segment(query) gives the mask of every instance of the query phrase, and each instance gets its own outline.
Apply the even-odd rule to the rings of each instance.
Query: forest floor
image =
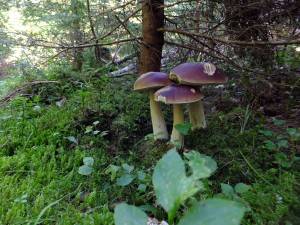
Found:
[[[81,74],[59,67],[47,71],[46,78],[60,82],[33,86],[22,90],[22,96],[16,96],[0,108],[0,225],[35,225],[39,224],[48,225],[56,224],[67,225],[81,224],[88,225],[113,225],[113,210],[116,204],[123,201],[143,207],[149,213],[160,219],[165,216],[163,212],[152,207],[155,203],[151,181],[151,176],[155,163],[171,147],[166,143],[154,141],[151,135],[151,126],[147,96],[132,91],[134,76],[110,79],[105,76],[106,70],[99,71],[86,71]],[[254,106],[238,100],[237,90],[230,84],[221,90],[213,88],[204,89],[206,105],[208,129],[190,132],[185,138],[186,144],[184,151],[195,150],[212,157],[217,161],[218,171],[205,182],[205,190],[195,197],[203,199],[225,191],[220,187],[222,183],[233,185],[241,182],[252,186],[250,190],[238,196],[240,200],[246,203],[250,208],[242,222],[243,225],[300,225],[300,171],[299,148],[300,134],[297,114],[299,110],[295,102],[290,103],[273,101],[269,104],[260,99],[260,106]],[[95,160],[92,173],[87,176],[81,175],[78,171],[83,164],[84,157],[91,157]],[[164,110],[169,130],[172,126],[172,115],[170,107],[165,106]],[[133,180],[123,179],[127,173],[131,173]],[[144,179],[138,179],[138,174],[144,174]],[[291,112],[286,114],[285,107]]]

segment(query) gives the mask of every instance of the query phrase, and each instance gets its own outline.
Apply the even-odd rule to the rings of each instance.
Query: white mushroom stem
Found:
[[[160,104],[154,100],[154,91],[150,91],[149,93],[150,103],[150,108],[152,124],[154,137],[155,140],[168,140],[169,136],[164,118],[163,114],[160,107]]]
[[[193,102],[195,103],[190,103],[188,107],[189,107],[189,115],[190,121],[192,125],[192,129],[205,128],[207,127],[207,125],[205,117],[204,109],[203,105],[203,101],[199,100],[201,101]]]
[[[184,143],[184,136],[174,127],[178,124],[183,124],[184,122],[184,115],[182,107],[180,104],[174,104],[173,107],[173,128],[171,136],[171,142],[179,145],[179,147],[183,147]]]

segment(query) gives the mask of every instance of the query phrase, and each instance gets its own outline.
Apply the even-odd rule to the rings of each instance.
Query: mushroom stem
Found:
[[[204,112],[203,102],[201,99],[200,101],[194,102],[189,104],[189,115],[190,121],[192,125],[192,129],[205,128],[207,127],[207,125]]]
[[[163,114],[160,107],[160,104],[154,100],[154,91],[150,91],[149,93],[150,105],[150,110],[152,123],[154,138],[156,140],[168,140],[169,136],[164,118]]]
[[[180,104],[174,104],[173,107],[173,120],[174,118],[173,124],[173,128],[171,136],[171,142],[174,143],[178,144],[181,147],[183,147],[184,143],[184,136],[174,127],[178,124],[183,124],[184,122],[184,115],[182,107]]]

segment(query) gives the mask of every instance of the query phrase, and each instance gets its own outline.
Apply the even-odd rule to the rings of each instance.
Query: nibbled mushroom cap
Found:
[[[155,92],[154,97],[155,101],[158,101],[163,102],[166,104],[183,104],[195,102],[201,100],[203,97],[202,93],[198,90],[193,87],[182,85],[171,84],[171,85],[162,88]]]
[[[169,76],[171,80],[175,80],[177,82],[181,84],[191,85],[196,86],[204,84],[215,84],[226,83],[228,79],[225,75],[222,70],[218,69],[214,64],[210,63],[184,63],[179,65],[172,69]]]
[[[143,74],[135,81],[134,85],[134,89],[135,91],[139,91],[153,89],[158,89],[158,88],[166,86],[172,83],[173,82],[169,79],[168,74],[161,72],[150,72]]]

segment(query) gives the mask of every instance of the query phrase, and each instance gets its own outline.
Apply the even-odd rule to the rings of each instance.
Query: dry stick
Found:
[[[140,11],[141,11],[141,8],[135,11],[127,17],[126,17],[122,23],[120,23],[116,26],[109,32],[102,36],[98,38],[96,38],[96,43],[92,44],[87,44],[75,46],[57,46],[41,45],[40,47],[52,48],[56,48],[59,49],[64,48],[59,53],[51,57],[51,59],[55,58],[56,57],[60,54],[71,49],[78,48],[86,48],[100,46],[104,46],[118,44],[128,42],[135,41],[139,38],[137,37],[128,39],[124,39],[108,43],[98,43],[99,40],[102,40],[113,33],[114,32],[124,23],[134,16]]]
[[[129,35],[131,38],[135,38],[137,43],[142,44],[140,43],[143,41],[139,40],[139,38],[132,34],[132,33],[128,28],[124,22],[116,15],[115,16],[118,21],[123,27]]]
[[[285,45],[296,44],[300,44],[300,39],[293,40],[289,40],[269,41],[256,41],[250,42],[244,41],[228,40],[219,38],[215,38],[207,35],[198,33],[188,32],[182,30],[166,28],[161,28],[160,31],[174,33],[181,34],[190,37],[198,37],[211,40],[213,41],[220,42],[226,44],[231,44],[248,46],[263,45]]]
[[[188,3],[192,1],[190,0],[181,0],[183,1],[179,1],[171,4],[159,6],[162,8],[167,8],[171,7],[176,6],[181,3]]]
[[[111,31],[99,38],[98,39],[98,40],[102,40],[107,37],[109,36],[122,25],[120,24],[118,24],[118,25],[111,30]],[[131,14],[123,20],[123,22],[127,22],[130,18],[134,16],[139,12],[141,11],[141,8],[138,9]]]
[[[40,45],[39,47],[49,48],[53,48],[58,49],[63,48],[63,49],[54,55],[50,57],[47,61],[43,62],[42,63],[42,64],[46,64],[49,60],[51,60],[55,58],[64,52],[68,51],[75,48],[88,48],[96,46],[107,46],[112,45],[129,42],[136,41],[136,38],[131,38],[129,39],[124,39],[112,42],[107,43],[89,44],[74,46],[65,46],[61,47],[53,46],[48,46]],[[30,47],[35,47],[33,46],[19,45],[21,46]]]
[[[32,81],[34,82],[27,83],[23,85],[24,86],[18,88],[4,97],[5,98],[0,99],[0,106],[2,106],[12,100],[15,96],[28,87],[34,85],[41,84],[56,83],[60,83],[57,81]]]
[[[192,35],[188,32],[185,32],[187,37],[191,38],[209,49],[213,52],[215,52],[222,56],[222,57],[214,55],[213,55],[209,53],[203,49],[196,48],[192,46],[188,46],[176,43],[173,43],[175,45],[192,50],[197,51],[203,52],[208,55],[214,58],[220,59],[220,60],[229,62],[229,63],[237,68],[242,71],[254,72],[253,71],[253,70],[241,66],[236,63],[229,57],[217,50],[211,47],[204,43],[199,41],[196,37]],[[265,83],[271,87],[272,87],[272,84],[266,80],[264,79],[257,79]],[[270,74],[266,74],[259,72],[256,71],[256,73],[264,76]],[[163,29],[159,29],[163,31],[165,30]],[[170,41],[169,44],[173,44]],[[176,32],[174,32],[177,34],[180,34]],[[210,40],[213,40],[211,37]],[[166,40],[165,43],[168,43]]]
[[[257,74],[265,76],[271,74],[267,74],[249,69],[250,68],[243,67],[237,64],[232,60],[221,53],[213,49],[212,51],[216,52],[223,56],[224,57],[217,56],[219,55],[214,55],[203,49],[192,47],[194,46],[189,46],[178,43],[167,41],[165,41],[166,44],[173,45],[183,48],[189,49],[190,50],[202,52],[208,55],[209,56],[219,60],[228,62],[229,63],[236,68],[241,71],[254,72]],[[273,86],[270,82],[264,79],[260,78],[255,78],[258,80],[266,84],[270,87],[272,88]]]
[[[97,46],[104,46],[117,44],[127,42],[133,41],[136,39],[134,38],[130,38],[128,39],[124,39],[112,42],[105,43],[91,44],[76,45],[72,46],[67,46],[43,45],[42,44],[32,45],[18,44],[18,46],[29,47],[40,47],[56,49],[61,49],[68,50],[76,48],[87,48]]]
[[[223,58],[219,56],[212,54],[207,51],[206,51],[203,49],[198,48],[191,46],[185,45],[178,43],[167,41],[165,41],[166,44],[173,45],[183,48],[184,48],[195,51],[200,51],[210,56],[211,57],[215,58],[219,60],[226,61],[228,62],[237,68],[241,70],[242,70],[246,69],[242,67],[237,64],[231,60],[226,58]]]
[[[110,35],[120,27],[120,24],[119,24],[110,31],[102,36],[96,39],[101,40],[109,36]],[[141,8],[139,8],[127,17],[126,17],[124,21],[126,22],[128,20],[132,17],[136,15],[140,10],[141,12]],[[127,4],[125,4],[114,8],[111,10],[104,12],[103,14],[105,14],[109,12],[114,11],[114,9],[122,8],[126,8],[124,7],[126,6],[130,3],[132,2],[132,1]],[[94,40],[94,38],[93,38],[88,41],[90,41]],[[97,14],[100,15],[101,15],[101,14]]]
[[[140,40],[141,38],[134,36],[130,30],[129,30],[124,22],[120,20],[118,16],[114,16],[116,17],[118,21],[123,27],[132,38],[135,38],[137,43],[140,44],[144,45],[149,48],[151,48],[155,50],[157,53],[157,50],[150,45],[149,45],[142,40]]]
[[[199,43],[203,46],[208,48],[209,49],[213,52],[217,52],[218,54],[222,56],[223,57],[219,57],[215,55],[213,55],[209,53],[202,48],[201,49],[193,47],[189,47],[188,49],[196,51],[204,52],[206,54],[212,57],[220,59],[224,61],[225,59],[233,65],[241,70],[244,70],[244,68],[237,64],[229,57],[220,52],[206,44],[207,43],[202,42],[193,36],[191,35],[187,37],[189,37],[193,39],[195,41]],[[184,45],[181,46],[184,48]]]
[[[124,8],[129,5],[136,1],[137,0],[132,0],[122,5],[111,8],[106,10],[102,12],[97,14],[96,16],[98,16],[109,13],[121,8]]]
[[[65,51],[76,48],[87,48],[97,46],[101,46],[112,45],[121,43],[128,42],[136,40],[136,38],[132,38],[130,39],[124,39],[112,42],[106,43],[102,43],[94,44],[96,43],[90,44],[85,44],[72,46],[58,45],[37,44],[36,43],[30,44],[17,44],[18,46],[31,47],[41,47],[57,49],[64,49],[64,51]],[[119,24],[110,31],[104,35],[96,39],[98,40],[102,40],[110,35],[122,25],[123,24]],[[142,9],[138,9],[124,19],[123,23],[127,21],[132,17],[136,15]]]
[[[42,64],[40,65],[45,65],[46,64],[51,60],[52,60],[57,57],[64,52],[68,50],[69,49],[63,49],[61,50],[55,54],[53,55],[45,61],[40,63]]]

